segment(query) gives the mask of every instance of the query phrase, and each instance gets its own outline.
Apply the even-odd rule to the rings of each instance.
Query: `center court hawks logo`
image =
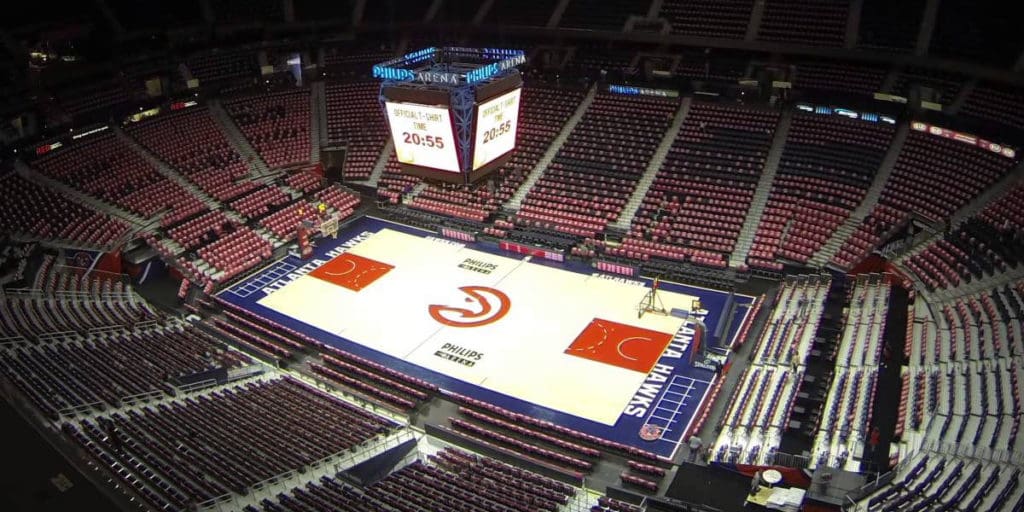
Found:
[[[478,327],[496,322],[505,316],[509,311],[511,306],[509,297],[503,292],[494,288],[479,286],[466,286],[458,288],[467,295],[465,302],[469,303],[476,302],[479,306],[479,310],[441,305],[432,305],[428,306],[429,313],[432,318],[443,325],[462,328],[467,327]]]

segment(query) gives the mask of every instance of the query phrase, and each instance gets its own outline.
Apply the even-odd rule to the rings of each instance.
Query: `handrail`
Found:
[[[0,348],[3,348],[28,344],[28,340],[22,336],[11,336],[9,337],[0,338]]]
[[[63,417],[73,417],[85,412],[87,412],[91,409],[97,406],[104,406],[105,402],[97,401],[64,408],[59,410],[58,413]]]
[[[197,503],[196,506],[199,510],[203,510],[210,509],[221,503],[225,503],[230,501],[234,498],[230,493],[226,493],[221,495],[213,497],[201,502]]]
[[[173,386],[177,392],[184,393],[190,393],[211,387],[217,385],[217,381],[214,379],[204,379],[206,380],[198,381],[193,383],[180,386]]]
[[[10,288],[6,289],[0,289],[0,296],[20,297],[45,299],[50,298],[67,298],[88,299],[94,301],[112,298],[126,300],[130,300],[134,294],[130,291],[115,292],[114,291],[94,293],[90,291],[57,290],[51,293],[40,289],[30,288]]]
[[[128,406],[133,405],[139,402],[147,401],[164,395],[163,391],[157,390],[148,391],[122,397],[119,400],[123,406],[127,405]]]
[[[53,341],[65,339],[70,340],[79,339],[80,335],[77,331],[51,331],[53,332],[40,333],[35,336],[41,341]]]

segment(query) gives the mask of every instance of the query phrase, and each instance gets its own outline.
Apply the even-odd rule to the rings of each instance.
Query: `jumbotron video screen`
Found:
[[[401,102],[386,102],[386,109],[397,158],[400,163],[455,173],[461,173],[450,112],[446,106],[432,106]]]
[[[510,152],[515,148],[521,89],[513,90],[480,104],[477,108],[473,161],[472,170],[476,170],[502,156]]]

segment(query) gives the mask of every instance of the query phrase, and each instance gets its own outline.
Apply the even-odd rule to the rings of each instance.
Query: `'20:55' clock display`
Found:
[[[455,173],[461,172],[455,145],[451,116],[447,107],[397,102],[385,102],[389,124],[397,158],[400,163]]]
[[[444,138],[440,136],[426,135],[422,135],[418,133],[403,132],[402,136],[405,144],[421,145],[431,148],[443,149],[445,145],[444,142]]]
[[[514,89],[482,103],[477,106],[476,129],[473,153],[473,164],[472,169],[476,170],[507,153],[515,148],[521,89]]]

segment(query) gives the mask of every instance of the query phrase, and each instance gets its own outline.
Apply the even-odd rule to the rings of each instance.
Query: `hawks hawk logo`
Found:
[[[478,327],[498,321],[507,314],[511,307],[510,300],[505,293],[493,288],[478,286],[466,286],[458,288],[467,295],[464,302],[471,303],[476,303],[477,307],[472,309],[441,305],[430,305],[427,310],[433,319],[444,325],[452,327]]]
[[[657,440],[661,438],[663,432],[663,428],[657,425],[648,423],[642,426],[639,432],[639,437],[646,441],[653,441]]]

